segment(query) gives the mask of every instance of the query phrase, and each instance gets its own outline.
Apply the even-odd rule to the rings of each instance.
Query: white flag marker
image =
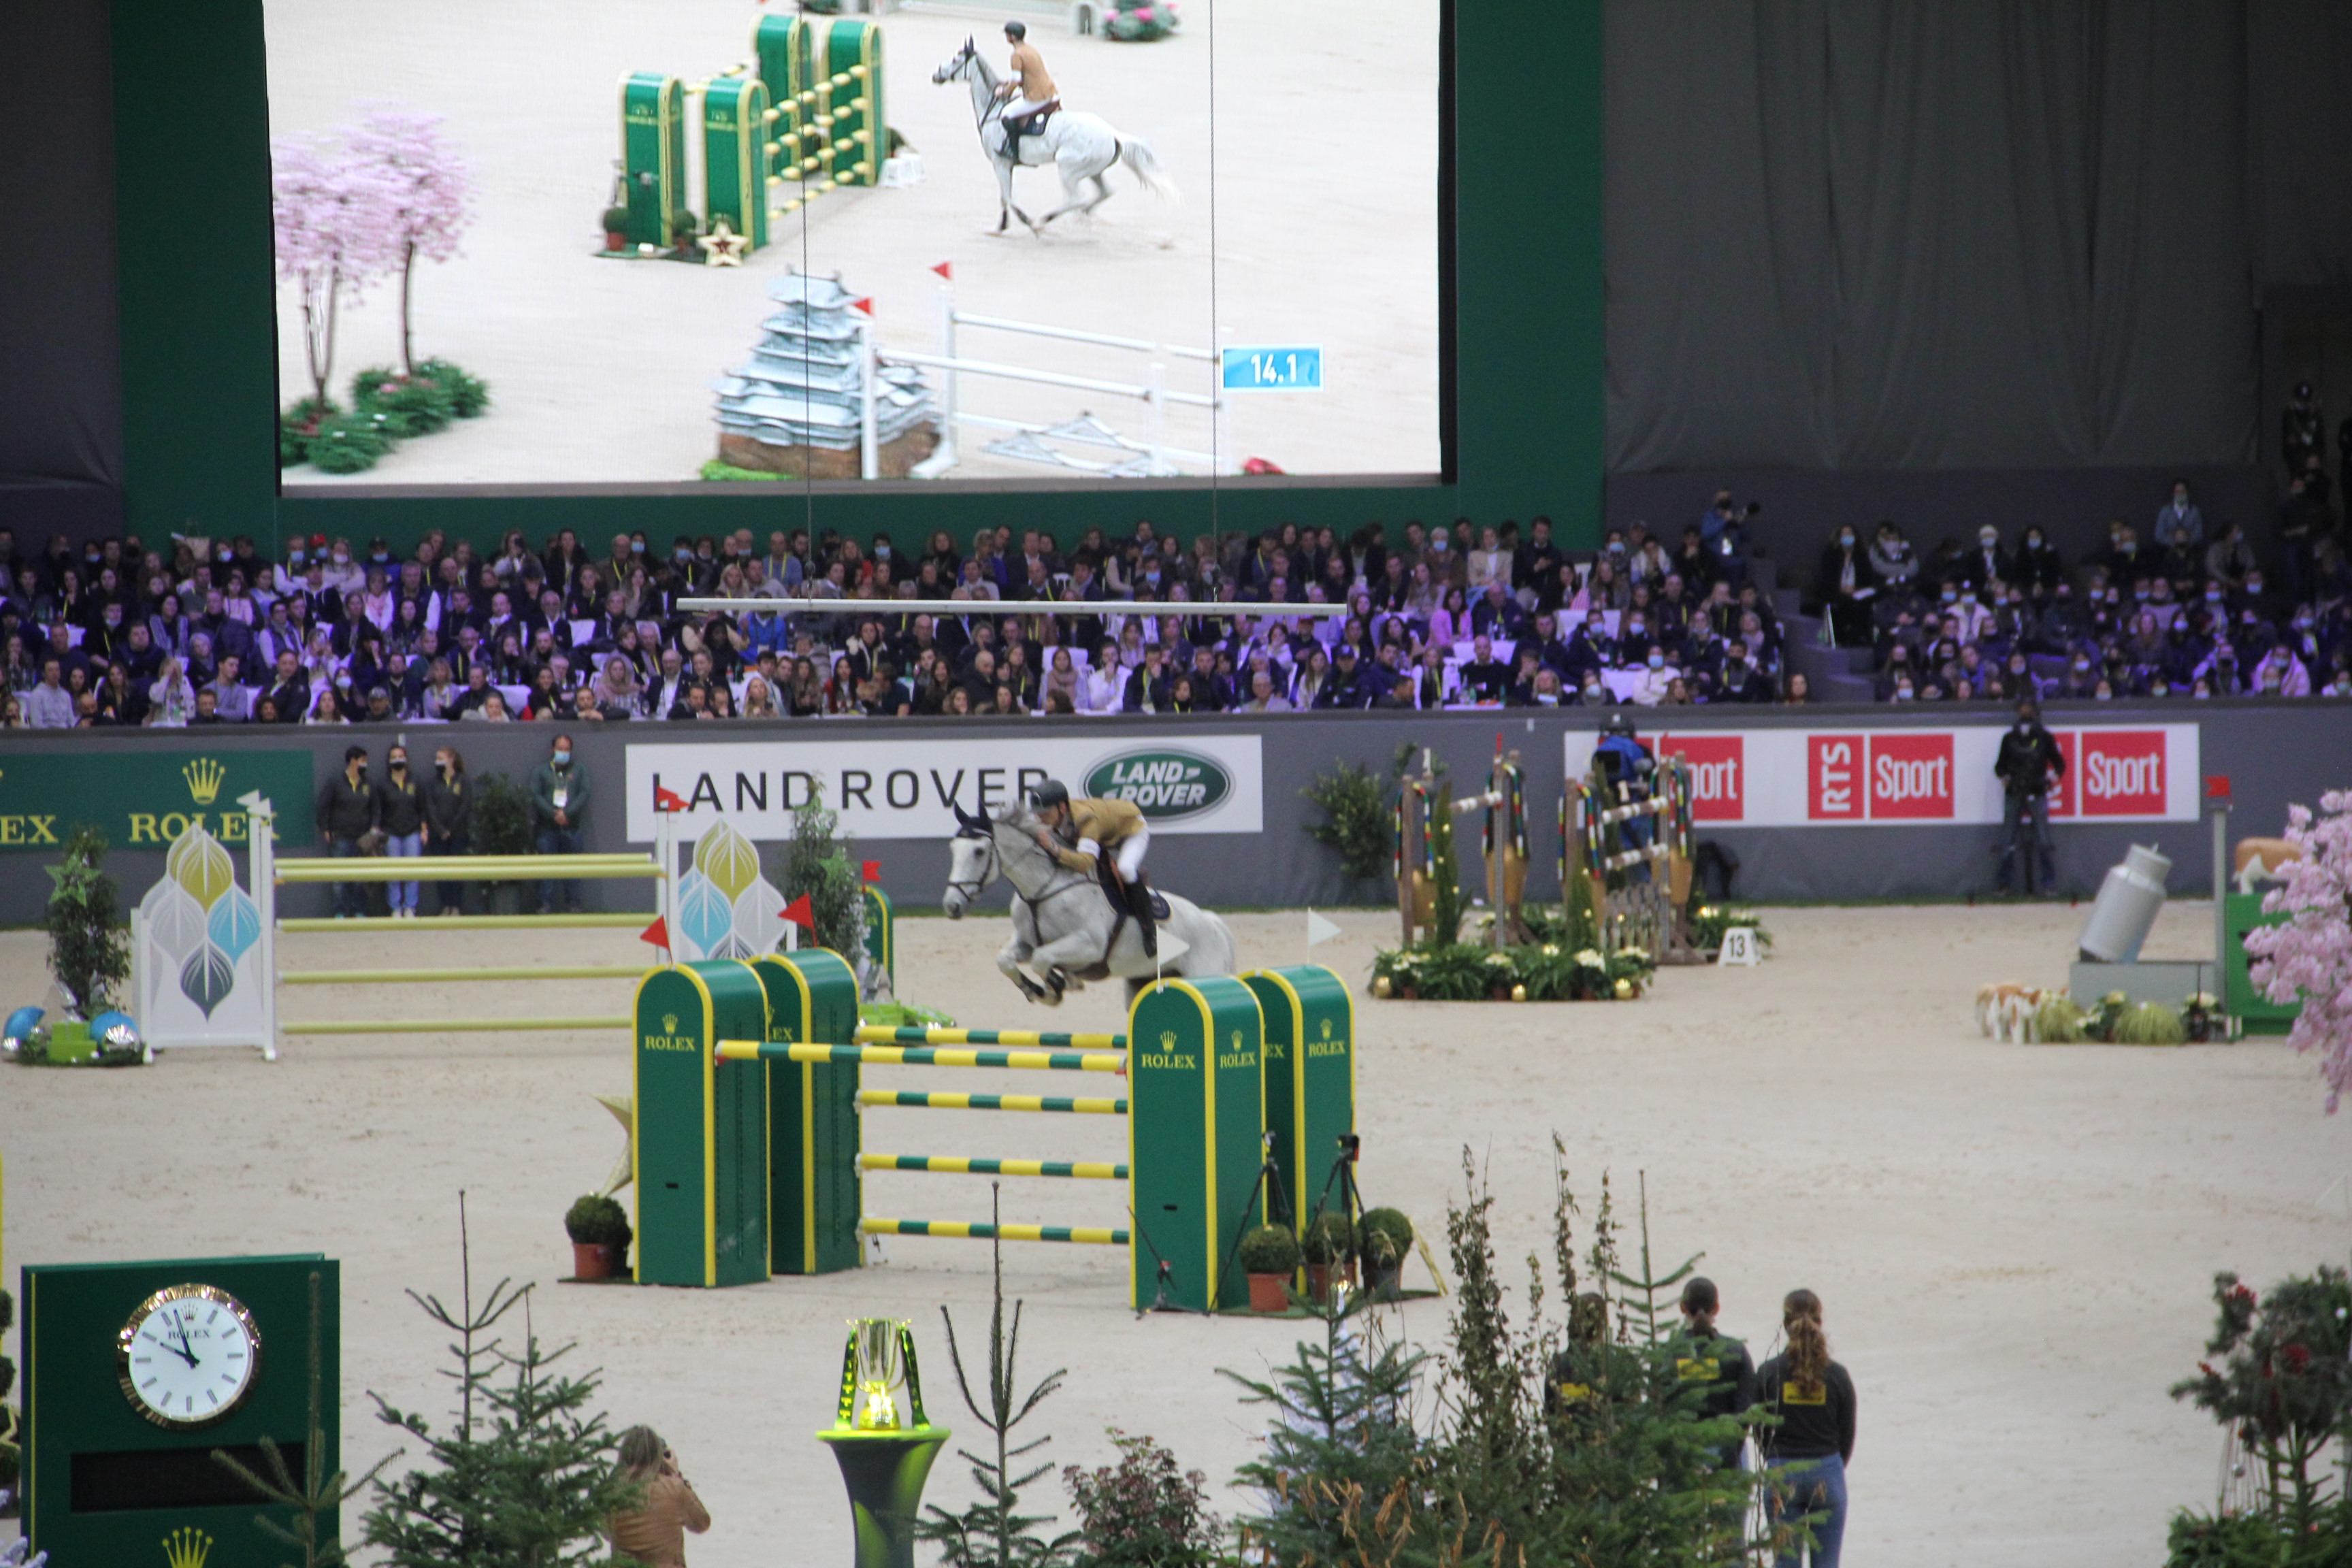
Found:
[[[1309,908],[1307,912],[1307,943],[1309,948],[1341,935],[1343,930],[1334,922],[1318,915]]]

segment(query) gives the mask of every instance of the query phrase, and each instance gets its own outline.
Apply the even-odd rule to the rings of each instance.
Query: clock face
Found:
[[[253,1387],[260,1363],[261,1340],[253,1318],[245,1306],[225,1291],[208,1285],[184,1284],[159,1290],[138,1306],[118,1334],[118,1369],[121,1388],[134,1408],[152,1423],[174,1430],[202,1426],[229,1415]]]

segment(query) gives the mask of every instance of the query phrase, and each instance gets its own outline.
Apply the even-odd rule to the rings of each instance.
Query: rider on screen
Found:
[[[1149,825],[1137,805],[1126,799],[1081,797],[1074,802],[1065,784],[1050,779],[1034,789],[1032,798],[1042,826],[1036,833],[1037,841],[1059,863],[1070,869],[1100,876],[1108,869],[1129,916],[1135,921],[1146,956],[1157,959],[1158,946],[1143,860],[1150,840]]]
[[[1001,114],[1006,136],[1006,158],[1018,168],[1020,163],[1018,142],[1022,135],[1038,128],[1025,118],[1058,106],[1056,89],[1037,47],[1026,42],[1026,25],[1017,19],[1006,22],[1003,34],[1013,46],[1008,77],[996,87],[998,97],[1012,99]]]

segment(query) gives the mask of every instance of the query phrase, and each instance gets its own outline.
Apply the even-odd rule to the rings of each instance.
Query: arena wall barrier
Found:
[[[1011,786],[1042,739],[1078,740],[1099,752],[1199,750],[1213,739],[1261,738],[1262,832],[1154,832],[1154,879],[1213,907],[1385,904],[1390,889],[1346,880],[1335,856],[1305,831],[1321,814],[1298,793],[1341,759],[1385,776],[1401,742],[1432,749],[1463,780],[1484,776],[1499,731],[1528,762],[1525,810],[1534,837],[1525,897],[1546,902],[1559,898],[1557,818],[1564,769],[1549,765],[1567,737],[1587,744],[1599,715],[1582,709],[1414,713],[1109,717],[1053,721],[990,719],[880,721],[827,726],[826,738],[924,749],[923,801],[956,788],[969,808],[985,774]],[[1737,855],[1736,900],[1958,900],[1992,891],[1999,826],[1927,814],[1937,802],[1906,802],[1917,815],[1902,820],[1779,825],[1726,813],[1725,787],[1748,788],[1764,758],[1746,739],[1776,729],[1868,748],[1883,740],[1937,747],[1963,713],[1880,706],[1782,709],[1638,710],[1645,737],[1664,729],[1695,764],[1694,837]],[[50,880],[29,870],[58,852],[40,837],[88,820],[113,841],[107,863],[131,899],[163,878],[175,820],[162,836],[110,805],[36,792],[34,758],[55,755],[163,758],[142,765],[168,783],[184,762],[298,752],[310,757],[313,791],[340,771],[341,749],[444,732],[464,749],[470,770],[522,778],[547,755],[544,726],[472,724],[442,731],[413,724],[313,727],[0,732],[0,865],[15,859],[16,874],[0,878],[0,922],[37,924]],[[2277,833],[2291,805],[2345,786],[2341,703],[2243,700],[2222,703],[2047,703],[2044,721],[2056,731],[2097,728],[2154,733],[2188,723],[2195,742],[2168,747],[2164,770],[2231,776],[2234,835]],[[2154,845],[2175,862],[2174,898],[2207,896],[2210,827],[2196,811],[2193,779],[2187,813],[2157,820],[2083,814],[2053,820],[2060,889],[2088,895],[2134,843]],[[675,741],[675,725],[627,723],[565,727],[600,795],[584,847],[600,854],[652,848],[653,833],[632,839],[626,797],[648,787],[627,764],[631,748]],[[866,857],[885,848],[877,884],[905,913],[937,908],[946,870],[945,839],[850,821]],[[657,913],[658,880],[614,879],[586,884],[587,924],[641,928]],[[137,802],[142,812],[196,816],[242,861],[242,825],[193,803],[184,789]],[[290,884],[277,889],[281,931],[328,912],[325,887]],[[805,723],[742,721],[726,729],[730,742],[806,741]],[[845,777],[834,768],[819,773],[829,805],[841,801]],[[1465,896],[1482,892],[1478,869],[1465,864]]]
[[[764,1237],[768,1272],[811,1275],[859,1266],[866,1234],[1129,1246],[1131,1300],[1140,1309],[1162,1300],[1203,1310],[1245,1300],[1245,1283],[1231,1258],[1241,1232],[1270,1213],[1295,1216],[1310,1188],[1319,1193],[1353,1128],[1353,1011],[1342,981],[1320,967],[1265,972],[1237,980],[1169,981],[1137,995],[1125,1036],[858,1026],[855,979],[836,954],[808,950],[730,964],[692,963],[648,975],[640,990],[636,1030],[641,1280],[715,1286],[760,1277],[745,1258],[762,1239],[744,1194],[761,1168],[774,1229]],[[862,1212],[862,1173],[870,1170],[1126,1182],[1128,1224],[1085,1226],[871,1215]],[[861,1147],[862,1114],[888,1108],[1008,1110],[1126,1116],[1129,1144],[1125,1162],[869,1152]],[[864,1089],[858,1073],[866,1064],[1127,1074],[1126,1095],[1063,1096]],[[1269,1163],[1274,1193],[1258,1182]]]

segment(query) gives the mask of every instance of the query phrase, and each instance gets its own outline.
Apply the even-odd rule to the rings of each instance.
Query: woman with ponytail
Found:
[[[1850,1462],[1855,1436],[1856,1395],[1847,1369],[1829,1356],[1820,1299],[1809,1289],[1796,1289],[1784,1298],[1783,1317],[1787,1351],[1768,1360],[1757,1373],[1762,1407],[1779,1421],[1757,1433],[1769,1474],[1766,1485],[1776,1531],[1784,1519],[1802,1525],[1811,1532],[1811,1568],[1837,1568],[1849,1505],[1844,1467]],[[1799,1547],[1786,1543],[1776,1552],[1776,1568],[1799,1568]]]

